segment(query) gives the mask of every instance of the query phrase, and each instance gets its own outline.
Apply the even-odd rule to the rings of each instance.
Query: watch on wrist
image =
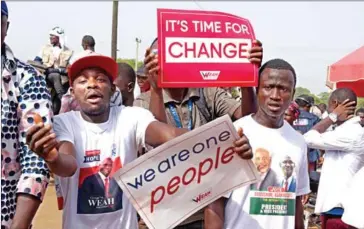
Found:
[[[336,123],[338,119],[338,115],[335,113],[330,113],[328,117],[330,118],[333,123]]]

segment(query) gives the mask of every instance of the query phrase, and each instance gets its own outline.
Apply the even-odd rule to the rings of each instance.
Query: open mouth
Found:
[[[97,93],[91,93],[86,97],[88,98],[86,98],[88,102],[93,103],[97,103],[102,101],[103,96],[101,94]]]
[[[281,109],[281,105],[279,104],[268,104],[269,111],[270,110],[274,112],[280,111]]]

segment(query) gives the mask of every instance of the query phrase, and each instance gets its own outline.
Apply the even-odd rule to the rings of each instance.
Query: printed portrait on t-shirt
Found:
[[[271,155],[269,151],[263,148],[257,148],[255,152],[253,161],[259,173],[261,178],[260,182],[251,185],[251,190],[263,191],[267,191],[269,187],[274,187],[279,186],[279,181],[276,172],[271,169],[271,165],[272,159]]]
[[[283,176],[283,178],[281,182],[281,187],[285,189],[283,190],[286,192],[296,192],[296,177],[294,176],[295,164],[291,158],[290,156],[285,156],[283,160],[283,161],[280,162],[280,166],[282,170]]]
[[[107,157],[100,162],[97,166],[85,168],[80,168],[80,178],[78,195],[77,212],[79,214],[97,214],[117,211],[123,208],[123,204],[122,199],[123,193],[121,189],[118,185],[116,181],[112,176],[114,172],[118,170],[122,166],[117,162],[121,159],[118,157],[113,161],[111,157]]]

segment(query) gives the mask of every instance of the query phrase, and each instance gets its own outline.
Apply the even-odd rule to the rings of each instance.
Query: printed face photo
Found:
[[[266,173],[269,169],[271,165],[271,158],[270,154],[267,150],[262,148],[258,148],[255,153],[254,158],[254,164],[256,165],[257,169],[260,173]]]
[[[292,176],[295,166],[295,164],[289,156],[286,156],[280,164],[281,167],[285,178],[288,178]]]
[[[113,164],[113,162],[111,158],[106,158],[105,160],[101,162],[99,168],[100,168],[100,172],[106,177],[108,177],[110,174],[112,170]]]

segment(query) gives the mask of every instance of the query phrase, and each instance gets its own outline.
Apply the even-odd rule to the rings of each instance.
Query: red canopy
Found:
[[[359,97],[364,97],[364,45],[358,49],[344,57],[340,60],[332,65],[328,67],[327,82],[327,86],[333,89],[336,88],[340,88],[347,87],[353,89]]]

